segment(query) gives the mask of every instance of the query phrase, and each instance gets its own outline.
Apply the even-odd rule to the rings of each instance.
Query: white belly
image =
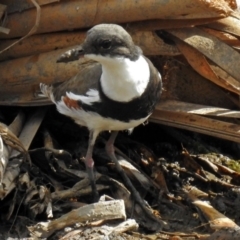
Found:
[[[59,112],[70,117],[75,120],[76,123],[80,125],[88,127],[91,131],[91,129],[98,130],[99,132],[104,131],[117,131],[131,129],[145,122],[149,116],[146,117],[141,119],[136,120],[132,120],[128,122],[124,122],[110,118],[105,118],[96,113],[92,112],[87,112],[81,109],[70,109],[61,104],[62,105],[57,104],[57,108]]]
[[[95,113],[89,112],[85,112],[81,114],[83,118],[79,119],[75,119],[76,123],[86,126],[90,129],[97,129],[100,131],[104,131],[113,130],[118,131],[122,130],[131,129],[141,124],[146,121],[147,117],[137,120],[132,120],[128,122],[124,122],[110,118],[104,118],[99,115]]]

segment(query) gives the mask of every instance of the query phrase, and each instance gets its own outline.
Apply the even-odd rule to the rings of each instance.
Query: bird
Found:
[[[87,151],[85,158],[85,165],[91,184],[92,191],[94,196],[98,196],[95,182],[93,152],[95,142],[99,134],[104,131],[111,131],[110,139],[106,143],[106,150],[107,154],[114,163],[118,164],[114,149],[114,143],[118,132],[124,130],[132,131],[137,126],[142,124],[149,118],[160,98],[162,87],[162,80],[161,75],[150,60],[144,55],[140,47],[134,44],[133,40],[129,33],[121,26],[116,24],[107,24],[103,23],[94,26],[88,30],[84,41],[79,48],[74,49],[67,52],[61,56],[58,62],[65,62],[77,60],[82,57],[93,61],[81,69],[78,74],[69,80],[57,85],[47,85],[40,82],[40,89],[44,96],[48,97],[56,106],[57,110],[62,114],[72,118],[77,124],[87,127],[89,131],[89,139]]]

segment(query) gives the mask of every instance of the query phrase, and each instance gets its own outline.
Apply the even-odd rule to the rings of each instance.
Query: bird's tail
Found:
[[[51,88],[53,87],[42,83],[40,83],[40,89],[42,93],[45,97],[48,97],[51,101],[55,103],[55,101],[52,90],[54,90]]]

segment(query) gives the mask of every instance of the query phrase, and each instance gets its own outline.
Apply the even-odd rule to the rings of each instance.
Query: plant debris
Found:
[[[172,1],[116,1],[100,2],[95,0],[87,1],[26,0],[20,1],[0,0],[0,70],[1,74],[0,105],[0,173],[0,238],[35,239],[127,239],[190,239],[212,240],[239,239],[240,211],[240,169],[239,165],[240,153],[240,72],[240,22],[239,1],[222,0]],[[87,29],[101,22],[112,22],[120,24],[130,33],[134,41],[152,61],[162,75],[164,88],[161,100],[149,120],[149,125],[137,127],[131,135],[123,131],[117,139],[115,150],[119,164],[111,162],[106,155],[104,146],[109,133],[102,133],[96,144],[94,151],[97,189],[101,196],[100,202],[91,203],[91,187],[83,163],[87,147],[88,135],[86,129],[76,125],[69,119],[59,114],[47,99],[42,97],[39,87],[40,82],[48,84],[64,82],[82,72],[90,62],[76,57],[81,48]],[[131,191],[133,185],[138,191],[137,195]],[[124,185],[123,176],[130,184]]]

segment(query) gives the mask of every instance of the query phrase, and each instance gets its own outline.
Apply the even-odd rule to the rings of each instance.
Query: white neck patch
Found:
[[[111,99],[116,101],[125,102],[131,101],[134,98],[141,96],[145,90],[147,86],[150,79],[150,72],[149,65],[142,55],[136,61],[132,61],[127,58],[115,58],[99,56],[99,55],[90,54],[85,57],[92,59],[101,63],[102,65],[102,69],[101,84],[104,94]]]

